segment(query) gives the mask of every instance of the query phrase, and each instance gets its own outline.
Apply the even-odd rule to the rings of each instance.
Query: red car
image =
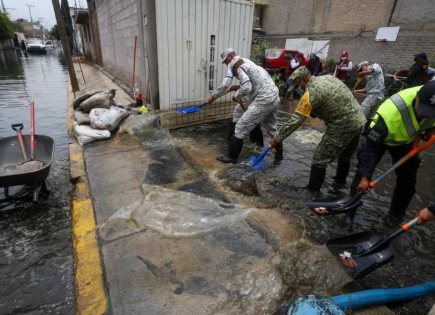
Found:
[[[295,55],[299,53],[299,52],[295,50],[281,49],[266,49],[264,58],[263,63],[264,68],[269,72],[284,72],[290,61]]]

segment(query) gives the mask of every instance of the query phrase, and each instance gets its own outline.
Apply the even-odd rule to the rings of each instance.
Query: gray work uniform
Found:
[[[235,136],[240,139],[244,139],[256,125],[260,123],[269,136],[273,137],[277,130],[276,113],[280,105],[279,90],[270,76],[263,68],[250,61],[246,63],[244,58],[244,63],[239,66],[237,70],[237,77],[240,82],[240,88],[234,96],[237,99],[248,103],[249,107],[244,109],[246,110],[237,122],[235,129]],[[230,63],[231,70],[235,62]]]
[[[224,95],[231,86],[233,79],[233,74],[230,65],[228,65],[226,73],[222,82],[213,93],[212,96],[216,99]],[[240,105],[236,105],[233,112],[233,122],[236,123],[242,116],[244,112],[249,106],[252,100],[248,98],[244,98],[243,100],[244,110]],[[235,56],[233,60],[234,61],[241,59],[247,64],[254,64],[251,60],[244,58],[239,57],[241,56]]]
[[[384,77],[382,69],[380,65],[375,63],[368,67],[374,72],[370,75],[366,76],[366,83],[365,88],[367,96],[361,104],[362,109],[365,116],[368,120],[375,112],[384,99],[384,92],[385,88],[384,81]]]

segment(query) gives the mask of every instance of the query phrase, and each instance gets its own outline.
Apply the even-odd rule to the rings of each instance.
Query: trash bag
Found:
[[[88,93],[86,93],[76,98],[73,102],[73,109],[77,109],[81,103],[90,97],[97,93],[100,93],[105,91],[103,90],[99,89],[97,90],[93,90]]]
[[[89,114],[81,112],[82,111],[75,111],[74,115],[75,121],[76,121],[78,125],[89,125],[90,123],[90,121]]]
[[[79,125],[76,123],[74,123],[74,133],[80,145],[82,145],[95,141],[105,139],[111,138],[111,134],[109,130],[97,130],[85,125]]]
[[[155,185],[149,185],[143,184],[141,187],[143,197],[142,199],[130,205],[119,209],[104,223],[99,228],[99,233],[101,238],[107,241],[142,231],[149,228],[167,237],[193,237],[202,234],[211,232],[216,229],[229,225],[245,218],[254,208],[250,208],[234,204],[220,202],[214,199],[204,197],[188,192],[174,190]]]
[[[114,106],[112,106],[108,109],[102,108],[96,108],[92,109],[89,115],[90,123],[91,127],[95,129],[107,129],[111,131],[115,130],[123,119],[129,115],[128,111],[122,108]]]
[[[95,94],[80,103],[78,109],[84,112],[89,113],[92,109],[97,108],[108,108],[113,105],[114,105],[113,100],[114,99],[116,90],[115,89],[111,89],[111,90]]]
[[[131,115],[121,123],[119,130],[120,133],[128,133],[131,135],[142,135],[146,133],[151,130],[153,130],[158,127],[159,120],[160,116],[152,112],[148,112],[141,115]]]

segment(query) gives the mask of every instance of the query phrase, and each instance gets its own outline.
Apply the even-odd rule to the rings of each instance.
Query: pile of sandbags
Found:
[[[74,100],[73,107],[75,110],[74,116],[75,120],[74,125],[74,132],[77,139],[81,145],[98,140],[107,139],[111,137],[111,132],[115,131],[122,120],[128,116],[129,112],[121,106],[115,104],[114,99],[116,91],[115,89],[105,91],[99,90],[94,90],[81,96]]]

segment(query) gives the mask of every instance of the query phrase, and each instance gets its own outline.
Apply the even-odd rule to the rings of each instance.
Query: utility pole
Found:
[[[79,91],[79,85],[76,76],[72,59],[71,51],[68,42],[67,35],[65,30],[65,26],[61,12],[60,6],[58,0],[52,0],[54,10],[56,18],[58,29],[67,65],[73,92]]]
[[[3,0],[1,0],[2,8],[4,14],[7,14],[6,11]]]
[[[31,7],[35,8],[35,5],[32,5],[27,3],[26,6],[28,6],[29,13],[31,22],[32,32],[32,36],[34,39],[35,35],[33,21],[33,19],[31,13],[31,9],[30,9]]]

